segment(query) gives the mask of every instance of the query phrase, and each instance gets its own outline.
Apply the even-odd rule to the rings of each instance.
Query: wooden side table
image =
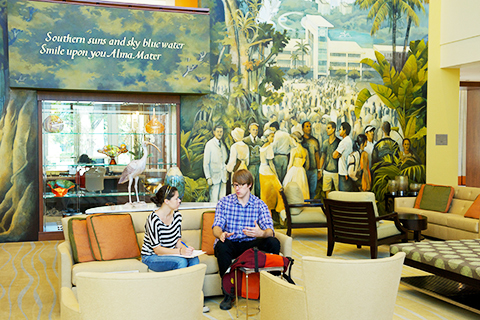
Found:
[[[234,281],[235,283],[235,294],[236,302],[235,300],[236,310],[236,317],[239,318],[239,304],[237,286],[237,270],[241,271],[241,272],[245,273],[246,284],[246,300],[245,309],[246,319],[259,313],[261,309],[258,307],[251,309],[254,309],[253,313],[249,314],[249,300],[248,296],[249,296],[248,288],[249,275],[257,272],[252,268],[245,268],[236,268],[235,271]],[[263,271],[267,271],[269,272],[274,271],[278,271],[282,272],[284,268],[282,267],[266,267],[264,268],[258,268],[258,272]]]
[[[418,243],[421,239],[421,232],[422,230],[426,230],[428,226],[428,221],[427,217],[419,214],[398,214],[399,221],[400,221],[405,228],[411,231],[413,231],[414,235],[414,240]]]

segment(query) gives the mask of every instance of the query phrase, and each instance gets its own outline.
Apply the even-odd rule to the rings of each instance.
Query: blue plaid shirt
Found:
[[[212,227],[219,226],[224,232],[235,233],[227,239],[235,242],[250,241],[257,239],[253,237],[249,237],[242,232],[245,227],[255,227],[255,220],[262,230],[270,229],[274,231],[273,222],[268,207],[264,202],[254,195],[250,193],[249,200],[245,206],[242,206],[238,200],[236,194],[231,194],[224,197],[218,202],[215,213],[215,218]],[[219,240],[216,239],[215,244]]]

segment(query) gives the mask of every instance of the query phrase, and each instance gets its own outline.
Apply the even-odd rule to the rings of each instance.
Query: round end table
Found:
[[[427,217],[419,214],[415,214],[407,213],[405,214],[398,214],[399,221],[400,221],[405,228],[409,230],[414,232],[414,240],[418,243],[421,239],[421,232],[422,230],[426,230],[428,225],[428,221]]]

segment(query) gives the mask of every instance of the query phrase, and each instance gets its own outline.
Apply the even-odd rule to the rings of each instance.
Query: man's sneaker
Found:
[[[230,295],[226,294],[223,300],[220,304],[220,309],[225,310],[230,310],[233,306],[234,300],[235,302],[235,297]]]
[[[208,306],[204,305],[203,308],[203,313],[208,313],[210,310]]]

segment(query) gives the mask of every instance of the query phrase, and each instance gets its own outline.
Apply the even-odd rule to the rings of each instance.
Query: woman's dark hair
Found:
[[[178,191],[176,187],[171,186],[167,185],[164,185],[159,189],[154,197],[151,197],[151,201],[157,205],[157,206],[161,206],[165,200],[169,200],[174,196],[176,191]]]
[[[361,145],[362,145],[368,140],[365,134],[360,134],[356,137],[354,149],[358,151],[360,150]]]

